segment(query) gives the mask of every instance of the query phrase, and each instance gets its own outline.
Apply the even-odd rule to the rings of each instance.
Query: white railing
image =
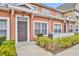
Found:
[[[75,34],[73,33],[53,33],[53,38],[58,38],[70,36]]]

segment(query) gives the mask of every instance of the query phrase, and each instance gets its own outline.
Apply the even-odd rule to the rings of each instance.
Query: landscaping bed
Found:
[[[5,37],[1,37],[0,40],[0,56],[16,56],[16,51],[15,44],[14,40],[6,40]]]
[[[54,39],[42,36],[40,37],[38,37],[37,42],[38,45],[46,50],[52,52],[50,53],[56,54],[62,51],[64,51],[64,50],[69,48],[77,44],[79,44],[79,34],[76,34],[68,37],[58,38]]]

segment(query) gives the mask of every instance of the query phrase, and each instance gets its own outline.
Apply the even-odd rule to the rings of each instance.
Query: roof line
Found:
[[[61,10],[48,6],[41,3],[35,4],[37,3],[30,3],[33,4],[38,5],[45,8],[54,10],[62,13],[62,10]]]

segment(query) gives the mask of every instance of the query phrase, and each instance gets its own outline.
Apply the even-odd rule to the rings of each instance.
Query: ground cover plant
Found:
[[[49,51],[53,53],[54,54],[58,53],[64,50],[73,46],[77,44],[79,44],[79,34],[74,34],[76,35],[68,36],[69,37],[56,38],[54,39],[42,36],[40,37],[38,37],[37,42],[37,43],[40,47],[44,48]]]

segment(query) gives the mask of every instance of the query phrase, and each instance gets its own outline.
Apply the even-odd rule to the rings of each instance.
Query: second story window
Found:
[[[46,9],[43,9],[42,12],[43,14],[50,15],[50,10]]]
[[[36,6],[32,6],[32,10],[35,11],[37,10],[37,7]]]
[[[62,17],[62,13],[58,12],[58,17]]]

